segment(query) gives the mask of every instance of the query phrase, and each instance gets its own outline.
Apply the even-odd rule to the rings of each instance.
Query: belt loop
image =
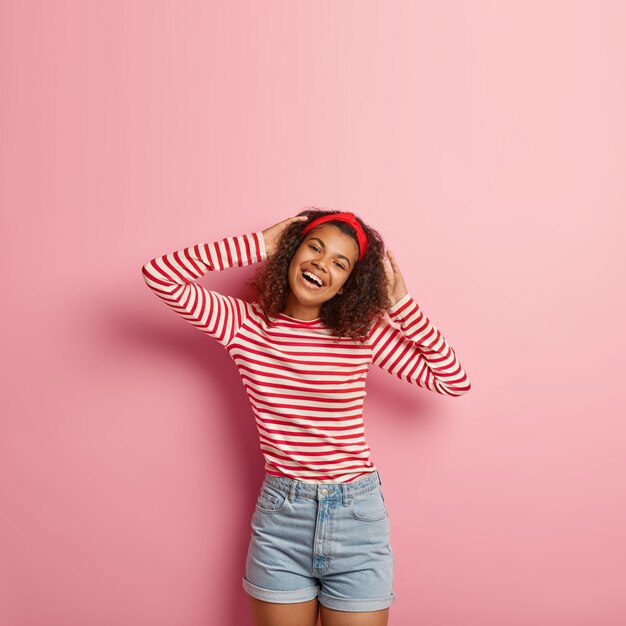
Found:
[[[296,483],[296,481],[297,480],[293,479],[290,486],[289,490],[289,494],[288,497],[291,503],[293,503],[295,499]]]
[[[342,493],[342,498],[343,506],[347,506],[348,504],[348,496],[347,487],[346,483],[341,483]]]

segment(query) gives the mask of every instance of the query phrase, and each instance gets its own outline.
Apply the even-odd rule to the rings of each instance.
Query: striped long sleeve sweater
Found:
[[[451,396],[459,396],[470,390],[470,383],[454,351],[425,315],[411,295],[407,294],[386,311],[397,327],[382,317],[374,323],[364,344],[347,337],[337,337],[318,319],[304,321],[282,314],[270,319],[258,304],[209,290],[193,281],[210,272],[260,262],[267,258],[263,234],[259,231],[192,246],[149,260],[142,268],[142,275],[149,288],[178,315],[226,348],[237,367],[253,410],[266,470],[270,474],[294,478],[308,483],[353,481],[375,470],[365,438],[363,412],[367,372],[372,363],[403,380],[427,390]]]

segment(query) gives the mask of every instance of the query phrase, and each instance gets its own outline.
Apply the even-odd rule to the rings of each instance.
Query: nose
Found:
[[[324,263],[318,259],[315,259],[313,262],[314,265],[319,269],[325,273],[326,273],[326,267]]]

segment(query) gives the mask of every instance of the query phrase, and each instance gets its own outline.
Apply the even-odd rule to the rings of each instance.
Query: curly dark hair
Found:
[[[379,233],[355,216],[368,238],[368,246],[362,259],[355,264],[354,268],[343,286],[343,291],[322,304],[320,314],[321,322],[332,330],[334,335],[341,337],[347,336],[364,343],[374,322],[384,314],[391,304],[387,291],[387,280],[384,263],[384,243]],[[276,245],[276,252],[258,267],[253,277],[245,282],[254,290],[253,300],[259,304],[267,316],[276,317],[285,308],[290,288],[287,276],[290,263],[303,238],[303,230],[309,222],[320,216],[341,212],[308,207],[297,214],[309,217],[309,221],[296,221],[286,227]],[[331,221],[324,224],[331,224],[358,242],[353,228],[344,221]]]

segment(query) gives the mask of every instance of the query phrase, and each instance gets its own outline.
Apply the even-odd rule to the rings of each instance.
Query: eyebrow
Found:
[[[320,244],[323,249],[327,248],[326,247],[324,242],[318,237],[311,237],[307,240],[309,241],[313,240],[317,240]],[[341,254],[336,254],[337,257],[345,259],[351,267],[351,265],[350,260],[345,256]]]

